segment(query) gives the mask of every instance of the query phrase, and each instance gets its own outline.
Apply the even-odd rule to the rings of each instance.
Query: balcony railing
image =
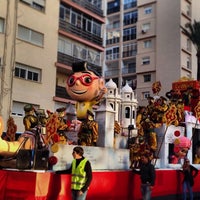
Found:
[[[72,63],[77,62],[84,61],[82,60],[81,60],[75,57],[73,57],[69,55],[59,52],[57,54],[57,61],[60,63],[70,66],[72,66]],[[101,76],[102,74],[102,67],[100,66],[98,66],[88,62],[88,64],[92,70],[94,70],[100,74]]]
[[[74,2],[80,5],[80,6],[85,8],[102,17],[103,17],[103,10],[102,10],[89,2],[90,1],[84,0],[85,1],[81,0],[71,0]]]
[[[95,35],[90,33],[83,30],[79,27],[77,27],[67,22],[62,20],[61,18],[59,22],[59,27],[61,30],[75,34],[80,37],[84,39],[94,43],[98,45],[103,45],[103,39]]]
[[[136,73],[136,67],[130,67],[132,68],[128,67],[127,68],[123,68],[122,70],[122,74],[125,75],[129,74]]]
[[[112,69],[114,70],[109,70],[105,71],[105,77],[119,76],[119,70],[117,69]]]
[[[123,54],[123,58],[127,57],[136,56],[137,52],[137,50],[134,50],[130,51],[124,51]]]
[[[133,1],[133,2],[125,4],[124,5],[124,10],[136,7],[137,5],[137,1]]]
[[[114,38],[106,40],[106,44],[108,45],[118,43],[120,42],[120,38],[119,37],[115,37],[117,38]]]
[[[107,11],[108,16],[110,14],[112,14],[120,11],[120,6],[118,6],[116,7],[108,8]]]

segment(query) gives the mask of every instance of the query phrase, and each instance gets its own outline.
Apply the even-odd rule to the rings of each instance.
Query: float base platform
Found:
[[[52,172],[36,171],[28,171],[8,170],[2,169],[4,170],[0,170],[0,200],[71,200],[70,195],[70,175],[65,174],[59,175]],[[93,180],[90,188],[88,194],[87,200],[141,200],[140,187],[140,180],[139,175],[134,174],[130,171],[93,171]],[[165,170],[156,170],[156,184],[153,191],[152,195],[154,200],[166,199],[175,200],[181,199],[181,184],[183,176],[178,170]],[[200,172],[195,179],[194,191],[195,199],[200,199],[200,189],[199,185],[200,181]]]

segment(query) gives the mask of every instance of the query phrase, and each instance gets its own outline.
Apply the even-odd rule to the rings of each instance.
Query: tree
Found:
[[[184,34],[191,40],[197,51],[196,55],[197,57],[197,80],[200,81],[200,22],[197,22],[195,19],[193,24],[191,23],[187,23],[184,28],[183,26],[182,28],[182,25],[181,28]]]

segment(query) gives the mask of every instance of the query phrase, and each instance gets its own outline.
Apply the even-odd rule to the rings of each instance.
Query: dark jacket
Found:
[[[149,162],[146,164],[142,164],[140,169],[139,171],[135,170],[133,170],[133,172],[140,175],[142,185],[143,184],[148,184],[152,186],[156,185],[155,184],[155,177],[156,177],[154,165],[153,165]]]
[[[194,184],[194,178],[197,176],[198,172],[198,168],[197,170],[194,166],[190,165],[189,164],[189,169],[184,169],[186,170],[182,169],[184,170],[182,171],[184,175],[184,180],[183,181],[189,182],[192,187]]]

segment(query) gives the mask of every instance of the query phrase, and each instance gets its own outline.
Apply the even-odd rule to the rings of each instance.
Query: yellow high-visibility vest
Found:
[[[76,168],[76,160],[73,160],[72,163],[72,174],[71,189],[78,190],[80,190],[84,185],[86,181],[86,172],[84,170],[87,160],[85,157],[79,164]]]

